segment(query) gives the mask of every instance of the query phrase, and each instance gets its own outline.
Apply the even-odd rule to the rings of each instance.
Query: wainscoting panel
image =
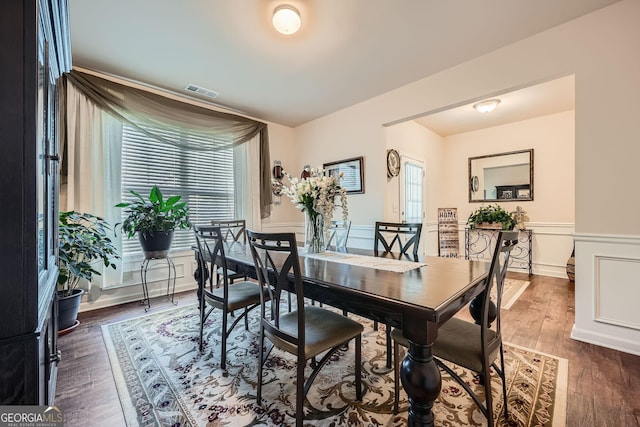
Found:
[[[596,256],[594,260],[595,269],[594,286],[594,320],[601,322],[640,330],[640,311],[637,306],[640,299],[640,259],[612,257],[606,256]]]
[[[634,354],[640,355],[640,311],[638,307],[640,294],[640,236],[588,234],[576,234],[575,322],[571,335],[574,339]]]

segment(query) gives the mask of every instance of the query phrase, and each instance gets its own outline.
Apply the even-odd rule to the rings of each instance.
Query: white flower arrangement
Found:
[[[342,208],[343,220],[347,222],[348,216],[346,190],[340,185],[339,181],[343,176],[343,172],[336,176],[327,176],[324,169],[320,168],[311,168],[309,177],[300,179],[290,176],[286,171],[284,174],[290,182],[289,186],[283,186],[282,193],[290,198],[297,208],[306,213],[310,219],[318,215],[322,215],[324,219],[324,223],[325,233],[330,228],[334,209],[336,196],[340,196],[340,203]]]

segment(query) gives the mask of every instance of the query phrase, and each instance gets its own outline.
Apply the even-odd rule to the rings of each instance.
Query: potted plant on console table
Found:
[[[108,232],[110,228],[107,222],[101,218],[88,213],[80,213],[73,211],[59,213],[58,243],[59,251],[59,273],[57,282],[58,286],[57,294],[58,298],[58,326],[61,335],[78,326],[77,316],[82,295],[85,291],[78,286],[81,279],[92,280],[93,275],[102,275],[96,268],[96,262],[101,261],[105,267],[117,268],[113,261],[119,258],[116,248],[110,238]]]
[[[467,221],[467,226],[471,228],[507,230],[511,230],[515,227],[516,222],[512,215],[505,211],[503,208],[496,204],[497,205],[489,205],[485,207],[482,207],[474,211],[469,217]]]
[[[159,188],[155,185],[151,190],[147,200],[135,191],[130,192],[137,198],[129,203],[120,203],[115,207],[125,208],[126,217],[121,224],[123,232],[127,234],[127,238],[131,238],[137,233],[146,259],[161,258],[166,258],[172,243],[175,228],[187,229],[191,227],[188,218],[189,210],[185,202],[180,202],[181,196],[171,196],[165,200]]]

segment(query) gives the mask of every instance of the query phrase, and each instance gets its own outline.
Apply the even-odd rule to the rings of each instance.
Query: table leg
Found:
[[[407,355],[401,364],[400,375],[403,387],[407,394],[409,399],[408,426],[425,426],[432,427],[434,423],[434,416],[432,410],[435,401],[440,393],[441,385],[441,374],[432,356],[432,345],[435,340],[437,329],[434,324],[428,323],[427,344],[418,344],[409,338],[409,347]],[[404,335],[408,335],[406,329]]]
[[[482,310],[486,293],[485,291],[484,291],[474,298],[469,305],[469,311],[472,317],[477,325],[481,325],[482,317]],[[494,302],[491,300],[489,303],[489,309],[488,318],[489,324],[490,326],[497,316],[497,308]]]

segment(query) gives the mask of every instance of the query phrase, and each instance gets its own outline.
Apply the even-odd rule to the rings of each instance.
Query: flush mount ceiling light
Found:
[[[491,100],[487,100],[479,102],[473,105],[473,108],[482,113],[487,113],[493,111],[498,105],[501,101],[498,99],[489,99]]]
[[[274,28],[279,32],[286,35],[290,35],[295,33],[301,28],[301,18],[297,9],[290,5],[281,5],[276,7],[273,14],[272,21]]]

